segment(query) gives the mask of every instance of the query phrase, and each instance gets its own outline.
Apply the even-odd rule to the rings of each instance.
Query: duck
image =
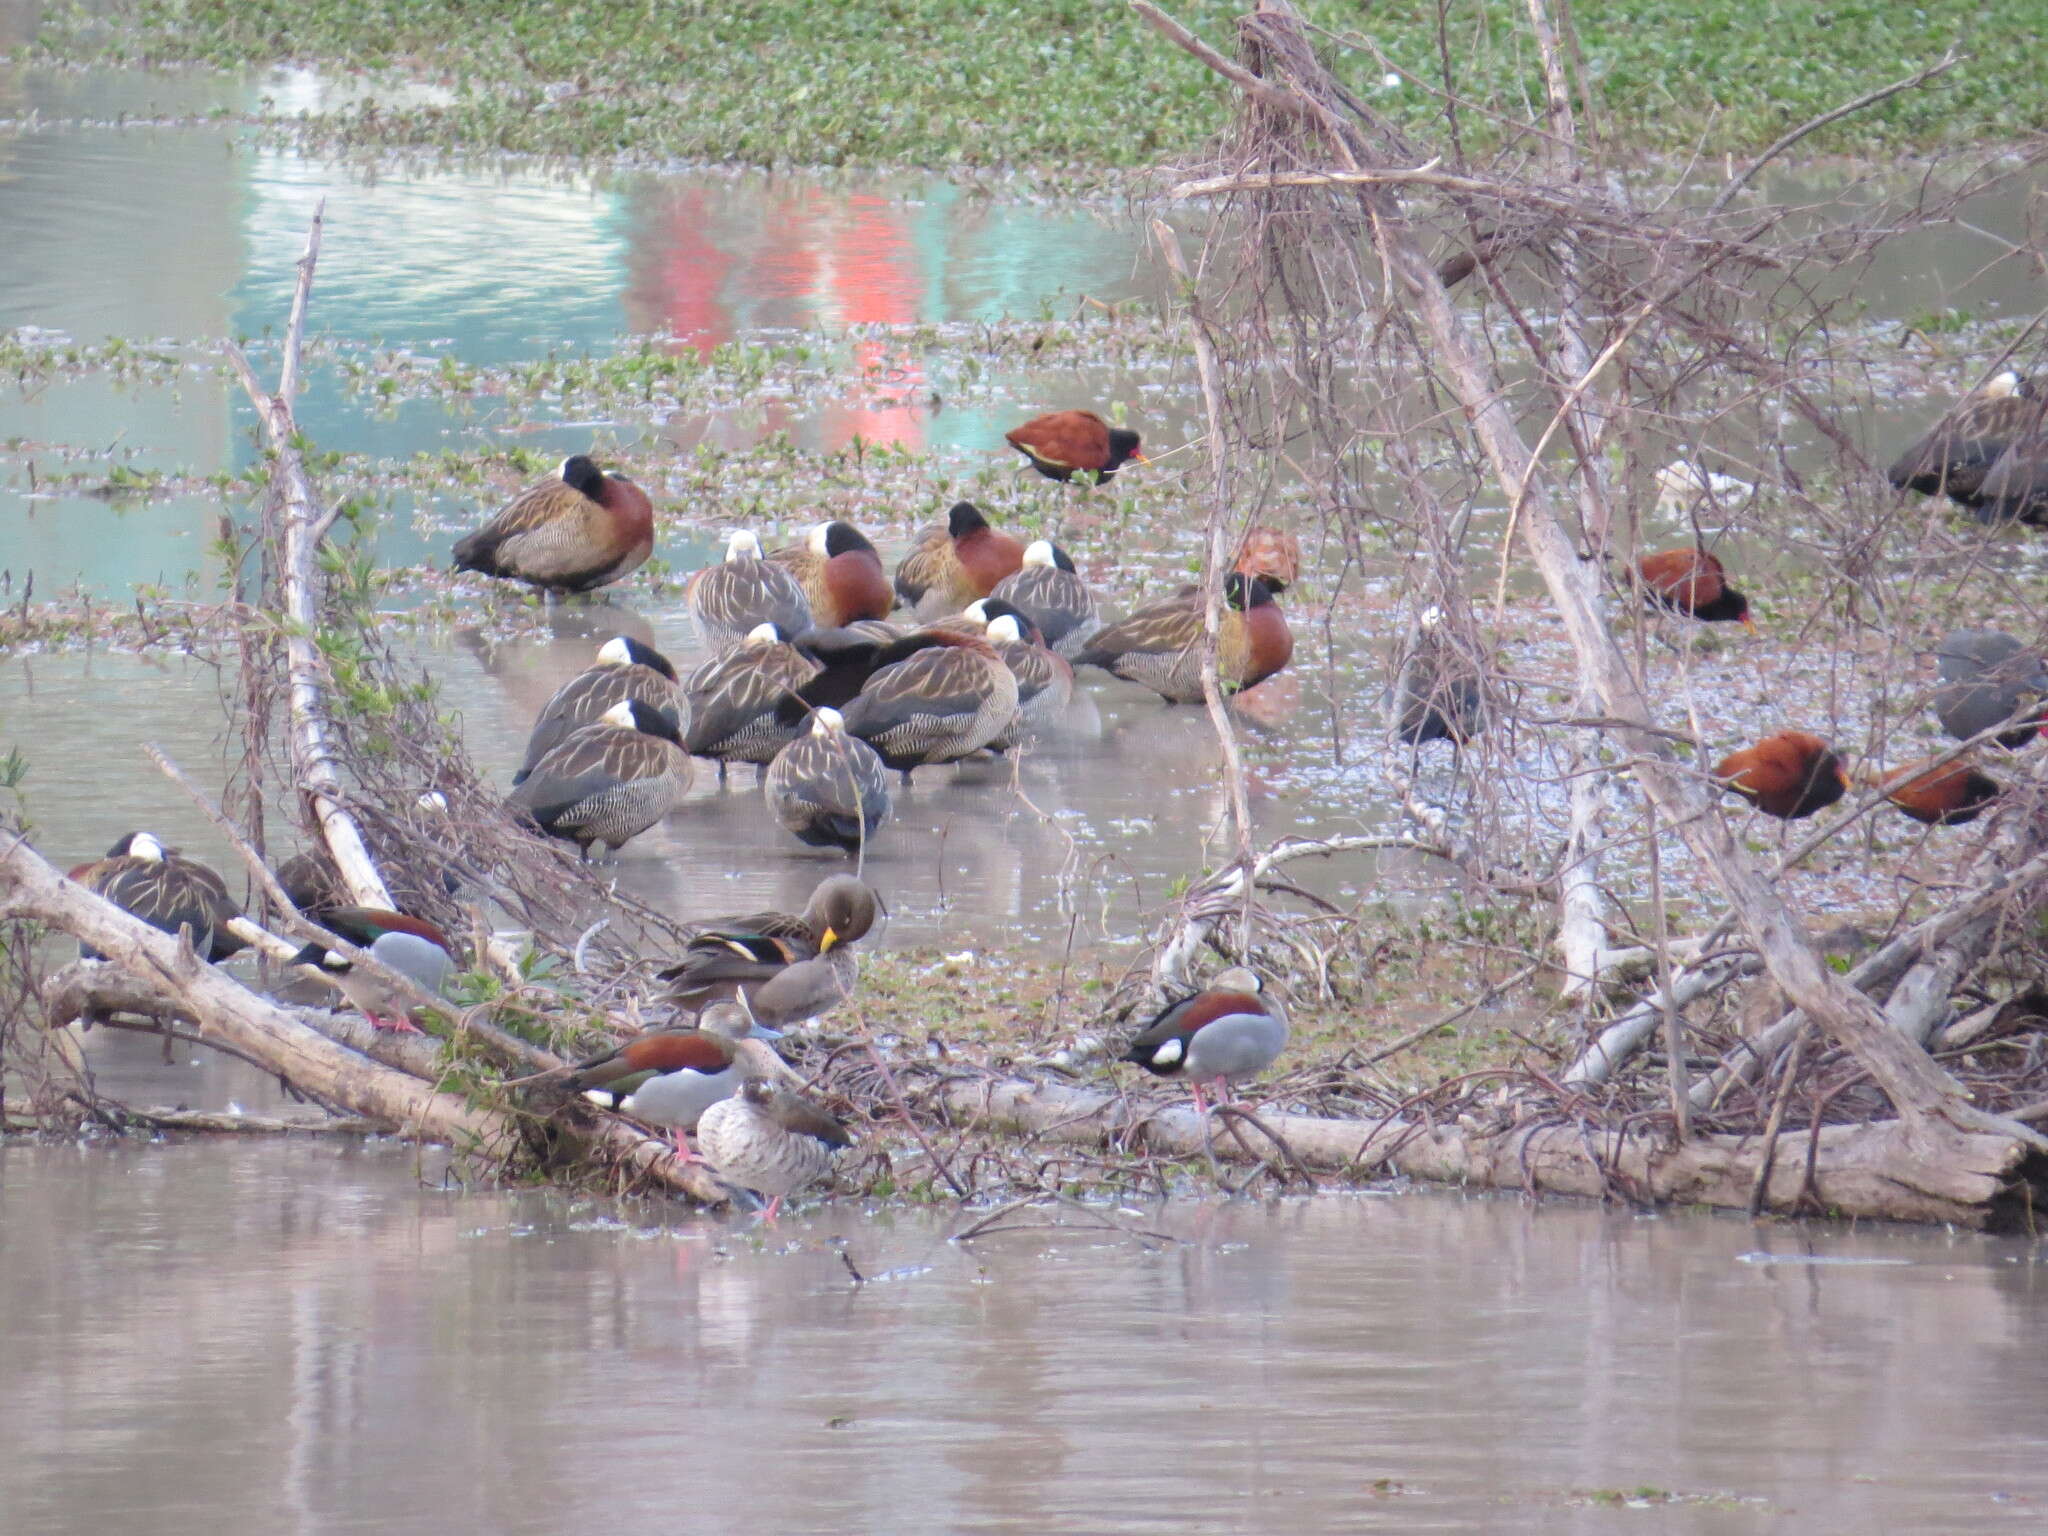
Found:
[[[2011,448],[2021,444],[2026,457],[2039,445],[2048,399],[2039,398],[2031,381],[2010,369],[2002,371],[1969,396],[1899,457],[1886,472],[1892,486],[1925,495],[1945,494],[1966,508],[1990,510],[1985,521],[1997,520],[2004,508],[1986,496],[1986,481]],[[2000,486],[2001,502],[2016,486]]]
[[[446,796],[436,789],[419,793],[414,804],[415,815],[387,831],[378,823],[366,823],[362,830],[372,856],[393,900],[404,910],[457,894],[463,883],[456,867],[443,859],[441,844],[448,831],[449,806]],[[309,920],[326,927],[325,917],[352,901],[325,847],[318,844],[287,857],[276,869],[276,876],[290,903]],[[400,837],[405,845],[395,853],[387,844]],[[422,862],[431,878],[425,885],[420,880]],[[427,829],[438,822],[439,838]]]
[[[865,742],[848,734],[839,711],[825,706],[814,711],[811,729],[783,748],[769,765],[764,782],[767,802],[778,823],[807,846],[836,848],[858,855],[890,813],[891,797],[886,768],[880,756]]]
[[[653,549],[653,508],[647,494],[623,475],[603,471],[590,456],[578,454],[563,460],[555,475],[525,489],[484,526],[461,539],[453,549],[454,569],[525,582],[549,596],[586,592],[619,581],[647,561]]]
[[[599,647],[594,665],[563,685],[541,709],[530,734],[523,763],[511,780],[515,786],[521,784],[540,760],[573,731],[594,722],[621,699],[635,698],[669,714],[681,732],[688,732],[688,703],[681,691],[673,664],[661,653],[628,636],[618,634]]]
[[[1135,1038],[1121,1059],[1159,1076],[1185,1077],[1191,1086],[1198,1115],[1207,1113],[1202,1086],[1214,1086],[1220,1102],[1229,1102],[1230,1085],[1263,1072],[1280,1055],[1290,1037],[1286,1011],[1277,1001],[1264,996],[1260,978],[1248,968],[1234,967],[1218,974],[1207,989],[1168,1004]]]
[[[2048,522],[2048,433],[2044,433],[2042,420],[2037,418],[2031,431],[2015,438],[1988,471],[1978,490],[1978,503],[1973,512],[1980,521],[1990,524],[2021,522],[2038,527]]]
[[[1050,540],[1038,539],[1025,546],[1020,569],[999,581],[988,596],[1007,603],[1029,619],[1041,633],[1047,645],[1060,655],[1071,657],[1100,626],[1097,598],[1079,574],[1069,553]]]
[[[1397,740],[1415,749],[1433,740],[1449,740],[1457,749],[1485,730],[1488,716],[1479,670],[1446,633],[1444,611],[1433,604],[1420,615],[1401,657],[1387,699],[1389,728]]]
[[[690,717],[684,740],[690,754],[718,761],[721,783],[731,762],[751,763],[764,770],[776,754],[803,732],[801,705],[795,706],[786,720],[777,715],[778,708],[794,700],[796,690],[823,670],[818,662],[791,643],[789,637],[771,622],[752,629],[737,649],[708,661],[693,674],[685,690]]]
[[[587,860],[594,845],[614,852],[682,804],[691,779],[691,762],[672,716],[637,699],[621,699],[590,725],[578,728],[542,758],[508,798],[508,805],[545,835],[577,843],[580,857]]]
[[[897,566],[894,584],[897,596],[921,623],[958,612],[977,598],[990,595],[1000,582],[1022,569],[1025,546],[1016,539],[994,529],[974,503],[962,501],[950,508],[944,528],[927,530],[913,550]]]
[[[658,978],[671,984],[670,996],[683,1006],[699,1008],[721,999],[744,998],[757,1021],[779,1028],[804,1021],[850,994],[858,970],[852,947],[871,931],[881,905],[876,892],[858,877],[838,873],[819,882],[801,914],[768,911],[698,922],[679,962],[658,972]]]
[[[612,1050],[578,1063],[563,1084],[593,1104],[668,1130],[677,1155],[686,1163],[699,1160],[684,1138],[710,1106],[737,1094],[749,1074],[742,1041],[779,1038],[779,1032],[757,1025],[742,1005],[728,1000],[706,1006],[692,1027],[647,1031]]]
[[[731,650],[761,623],[773,623],[786,634],[797,634],[812,626],[811,607],[800,582],[787,568],[764,559],[759,538],[748,530],[738,530],[730,535],[723,561],[696,571],[685,584],[684,599],[704,635],[706,647],[715,652]]]
[[[1016,676],[984,639],[952,630],[923,629],[881,648],[874,658],[876,665],[854,696],[839,706],[846,731],[872,746],[887,767],[900,773],[906,785],[917,767],[965,758],[999,739],[1017,716],[1019,691]],[[832,700],[813,696],[821,683],[837,681],[830,669],[799,692],[808,703],[830,705]]]
[[[221,876],[205,864],[163,844],[156,836],[142,830],[123,834],[102,857],[72,869],[68,877],[138,919],[176,938],[181,929],[189,932],[193,952],[212,964],[224,961],[247,947],[247,942],[229,929],[244,916]],[[81,943],[81,958],[100,961],[105,956]]]
[[[441,996],[456,967],[445,932],[429,921],[397,912],[360,906],[345,906],[325,912],[321,926],[371,955],[378,963],[408,979],[429,996]],[[307,968],[338,989],[377,1029],[422,1033],[411,1020],[412,999],[392,985],[360,969],[351,959],[312,941],[293,956],[291,964]]]
[[[720,1100],[704,1110],[698,1123],[698,1139],[704,1161],[722,1178],[735,1185],[770,1198],[763,1219],[774,1223],[785,1197],[828,1176],[839,1153],[852,1143],[843,1124],[815,1101],[756,1077],[748,1079],[737,1095]]]
[[[1958,826],[1974,820],[2003,792],[1999,782],[1961,759],[1937,765],[1933,759],[1926,759],[1889,773],[1872,765],[1859,765],[1857,780],[1882,791],[1886,799],[1906,816],[1925,825]]]
[[[1020,735],[1048,728],[1064,718],[1072,702],[1074,675],[1071,663],[1047,647],[1043,633],[1024,613],[1000,598],[977,599],[966,611],[968,617],[983,624],[987,642],[1016,678],[1018,693],[1017,715],[1012,727],[989,745],[1000,750],[1014,744]]]
[[[857,528],[841,519],[815,525],[803,542],[777,550],[767,558],[795,575],[808,601],[812,625],[835,629],[861,620],[886,620],[895,605],[895,594],[875,547]]]
[[[2012,718],[2048,694],[2048,665],[2039,653],[2003,630],[1959,629],[1944,635],[1934,650],[1941,678],[1932,699],[1933,711],[1946,733],[1959,740],[1967,740]],[[2015,751],[2033,740],[2043,722],[2044,714],[2032,712],[1995,738],[2001,746]]]
[[[1644,555],[1635,567],[1649,604],[1705,622],[1738,622],[1755,634],[1756,628],[1747,596],[1728,583],[1723,563],[1712,553],[1696,548],[1680,548]]]
[[[1025,456],[1031,468],[1047,478],[1064,483],[1081,472],[1100,482],[1108,482],[1126,462],[1145,463],[1139,432],[1111,426],[1092,410],[1071,409],[1042,414],[1005,434],[1006,443]]]
[[[1788,730],[1769,735],[1756,744],[1726,756],[1716,765],[1712,774],[1722,787],[1743,797],[1765,815],[1787,821],[1809,817],[1841,800],[1850,783],[1841,759],[1821,738],[1803,731]]]
[[[1248,578],[1261,577],[1276,596],[1299,579],[1301,556],[1299,541],[1293,533],[1268,525],[1259,524],[1249,527],[1230,568]],[[1200,583],[1185,583],[1177,589],[1176,598],[1200,608],[1205,590]]]
[[[1202,607],[1176,596],[1142,609],[1096,633],[1073,658],[1074,666],[1091,665],[1152,689],[1173,705],[1202,701],[1201,668],[1205,634]],[[1265,580],[1233,571],[1225,577],[1225,605],[1217,638],[1217,679],[1226,695],[1250,689],[1285,668],[1291,659],[1294,638]]]

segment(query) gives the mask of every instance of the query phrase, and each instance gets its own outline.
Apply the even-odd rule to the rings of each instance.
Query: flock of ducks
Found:
[[[687,680],[661,654],[623,635],[612,639],[539,712],[506,805],[537,831],[590,850],[617,850],[680,805],[696,758],[754,765],[777,820],[803,843],[859,853],[890,814],[890,776],[1011,748],[1066,707],[1077,667],[1093,666],[1182,703],[1202,698],[1203,594],[1191,586],[1112,623],[1063,548],[1011,538],[962,501],[889,574],[866,536],[837,520],[770,554],[750,532],[732,534],[723,560],[692,575],[684,596],[713,653]],[[777,1081],[794,1077],[768,1043],[847,1000],[857,980],[855,948],[884,910],[879,895],[853,873],[822,879],[803,913],[762,912],[696,923],[679,960],[657,974],[689,1022],[648,1031],[594,1058],[529,1079],[668,1132],[680,1158],[702,1158],[729,1182],[767,1197],[770,1220],[785,1196],[823,1177],[851,1136],[823,1106]],[[576,455],[455,546],[455,565],[559,594],[591,591],[629,574],[652,553],[652,503],[630,480]],[[2018,376],[2005,373],[1944,420],[1891,469],[1895,485],[1955,499],[1987,519],[2048,517],[2042,405]],[[1196,1109],[1270,1066],[1288,1043],[1288,1015],[1249,969],[1235,968],[1161,1010],[1134,1038],[1121,1060],[1190,1083]],[[239,952],[245,919],[214,871],[137,831],[71,876],[215,962]],[[2047,722],[2048,664],[2010,634],[1959,629],[1941,641],[1935,714],[1951,736],[2021,747]],[[1253,687],[1289,664],[1293,640],[1274,596],[1299,576],[1299,547],[1289,534],[1254,528],[1228,575],[1216,663],[1226,693]],[[322,858],[301,854],[278,870],[287,894],[309,919],[433,996],[456,970],[448,937],[423,918],[347,905]],[[1843,759],[1819,736],[1787,729],[1722,759],[1714,777],[1767,816],[1796,821],[1838,801],[1853,781]],[[1486,724],[1481,692],[1427,615],[1389,694],[1390,727],[1405,742],[1466,741]],[[1060,411],[1018,427],[1006,440],[1047,478],[1103,481],[1142,456],[1139,436],[1085,411]],[[1700,621],[1754,625],[1748,600],[1712,553],[1694,547],[1645,555],[1634,572],[1649,604]],[[1861,773],[1906,814],[1929,825],[1967,822],[1998,797],[1998,783],[1963,759]],[[318,942],[294,957],[380,1027],[413,1029],[407,997]],[[446,813],[426,795],[419,814]]]

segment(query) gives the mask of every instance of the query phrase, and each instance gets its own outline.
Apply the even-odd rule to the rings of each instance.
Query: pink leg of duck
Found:
[[[387,1020],[374,1014],[365,1014],[374,1029],[388,1030],[399,1033],[426,1034],[403,1013]]]
[[[1198,1116],[1206,1117],[1208,1113],[1208,1107],[1205,1101],[1201,1083],[1190,1080],[1194,1103]]]

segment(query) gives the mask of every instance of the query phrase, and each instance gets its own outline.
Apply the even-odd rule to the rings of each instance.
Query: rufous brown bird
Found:
[[[1713,554],[1693,547],[1656,552],[1642,557],[1636,568],[1650,604],[1706,622],[1736,621],[1755,634],[1748,597],[1728,583],[1722,562]]]
[[[1890,772],[1869,764],[1858,768],[1857,779],[1882,791],[1889,802],[1913,820],[1929,825],[1955,826],[1972,821],[2002,793],[2000,784],[1962,759],[1933,767],[1929,758]]]
[[[873,544],[854,525],[838,520],[816,525],[801,543],[776,550],[768,559],[792,572],[809,600],[812,625],[822,628],[837,628],[862,620],[885,620],[896,604],[891,584]]]
[[[1850,784],[1841,758],[1819,737],[1801,731],[1782,731],[1725,757],[1713,770],[1722,787],[1742,796],[1767,816],[1788,821],[1808,817],[1840,800]]]
[[[1171,703],[1200,703],[1204,619],[1200,607],[1176,595],[1098,631],[1074,658],[1074,666],[1093,665],[1154,690]],[[1226,605],[1220,621],[1217,646],[1218,679],[1225,694],[1250,689],[1284,668],[1291,659],[1293,640],[1286,621],[1263,578],[1249,578],[1234,570],[1225,579]]]
[[[992,528],[978,508],[965,500],[951,507],[944,530],[928,529],[914,549],[899,563],[895,576],[895,593],[922,623],[959,612],[976,599],[990,595],[998,584],[1022,568],[1025,550],[1023,543]]]
[[[565,458],[555,475],[524,490],[486,525],[459,541],[453,551],[455,568],[528,583],[549,595],[584,592],[618,581],[645,562],[653,549],[653,507],[645,492],[622,475],[604,472],[588,455]]]
[[[1112,427],[1097,414],[1086,410],[1062,410],[1042,415],[1005,434],[1007,443],[1022,454],[1039,474],[1056,481],[1067,482],[1078,472],[1086,472],[1099,481],[1107,481],[1127,462],[1145,463],[1138,432]]]

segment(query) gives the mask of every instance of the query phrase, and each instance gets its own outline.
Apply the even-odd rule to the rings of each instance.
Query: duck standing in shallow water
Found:
[[[1095,595],[1079,575],[1070,556],[1055,543],[1040,538],[1026,547],[1021,568],[998,583],[988,596],[1010,604],[1037,627],[1050,649],[1071,659],[1099,626],[1098,607]]]
[[[876,550],[864,534],[847,522],[835,520],[815,526],[802,543],[777,550],[767,558],[796,577],[808,601],[812,623],[821,628],[837,628],[864,620],[886,620],[895,605],[895,594]]]
[[[320,925],[369,953],[377,962],[409,980],[429,997],[440,997],[455,968],[447,937],[437,926],[422,919],[381,909],[347,906],[325,912]],[[291,963],[307,968],[338,989],[376,1028],[421,1034],[411,1020],[412,999],[388,983],[361,970],[354,962],[314,941],[300,950]]]
[[[646,561],[653,549],[653,509],[645,492],[621,475],[604,473],[586,454],[566,458],[554,476],[524,490],[483,528],[464,537],[454,548],[454,569],[526,582],[550,595],[585,592],[620,580]]]
[[[1005,434],[1006,442],[1025,457],[1032,469],[1049,479],[1065,483],[1079,473],[1099,482],[1107,482],[1128,462],[1145,463],[1139,432],[1110,426],[1100,415],[1088,410],[1071,409],[1044,414]]]
[[[847,732],[871,745],[886,766],[902,774],[906,784],[917,767],[961,759],[1000,739],[1016,720],[1019,694],[1016,676],[984,639],[950,630],[925,629],[882,648],[877,658],[880,663],[841,710]],[[824,677],[802,691],[807,702]]]
[[[506,803],[545,835],[575,842],[586,860],[595,846],[615,851],[683,804],[693,769],[671,716],[634,698],[613,705],[597,722],[574,731],[535,764],[525,781],[513,790]]]
[[[224,961],[248,946],[228,929],[230,922],[244,916],[219,875],[209,867],[165,846],[149,832],[130,832],[115,842],[104,857],[70,870],[70,878],[144,922],[174,937],[183,929],[189,931],[194,953],[212,963]],[[81,957],[95,960],[106,958],[81,942]]]
[[[820,664],[794,646],[773,624],[762,624],[751,630],[740,647],[703,665],[690,679],[686,692],[690,716],[684,742],[689,753],[718,761],[721,784],[729,763],[751,763],[762,769],[805,729],[795,691],[821,671]]]
[[[695,571],[684,586],[685,602],[702,631],[707,649],[719,654],[731,650],[761,624],[774,624],[783,634],[796,635],[812,626],[811,608],[799,581],[787,568],[764,559],[759,539],[746,529],[731,533],[723,561]]]
[[[1073,658],[1074,666],[1092,665],[1151,689],[1173,704],[1202,702],[1201,670],[1205,633],[1201,606],[1176,596],[1139,610],[1120,622],[1100,629]],[[1225,602],[1217,637],[1217,673],[1222,692],[1230,694],[1249,689],[1288,666],[1294,643],[1287,622],[1264,580],[1233,571],[1225,578]]]
[[[851,1144],[851,1137],[839,1121],[816,1102],[758,1079],[749,1080],[737,1096],[724,1099],[705,1109],[698,1123],[698,1139],[704,1160],[727,1182],[769,1197],[765,1220],[774,1222],[784,1197],[828,1176],[839,1153]]]
[[[807,846],[839,848],[858,855],[890,813],[891,797],[886,768],[878,754],[866,743],[846,733],[840,713],[832,708],[816,709],[811,729],[783,748],[769,765],[764,784],[768,805],[779,823]]]
[[[696,1129],[705,1110],[738,1092],[748,1074],[741,1042],[757,1035],[755,1023],[740,1004],[720,1001],[704,1009],[694,1028],[652,1031],[636,1037],[613,1050],[580,1063],[566,1080],[566,1087],[595,1104],[669,1131],[676,1152],[685,1162],[698,1160],[685,1141],[685,1133]],[[757,1037],[774,1038],[776,1032],[761,1028]]]
[[[1203,1084],[1214,1086],[1220,1102],[1228,1102],[1230,1085],[1261,1073],[1277,1058],[1289,1039],[1289,1024],[1282,1005],[1263,996],[1259,977],[1247,968],[1235,967],[1220,973],[1206,990],[1168,1005],[1139,1034],[1121,1058],[1159,1076],[1182,1077],[1190,1082],[1197,1113],[1206,1114]]]
[[[1801,731],[1783,731],[1767,737],[1752,746],[1726,756],[1712,771],[1722,787],[1743,797],[1764,814],[1786,822],[1809,817],[1841,800],[1850,783],[1841,759],[1821,738]]]
[[[1459,748],[1484,730],[1488,719],[1479,671],[1448,634],[1442,609],[1432,605],[1421,613],[1402,653],[1387,700],[1389,726],[1398,741],[1417,748],[1432,740],[1448,740]]]
[[[1023,567],[1025,548],[1018,540],[991,527],[979,509],[964,500],[951,507],[944,528],[928,531],[898,565],[894,583],[896,595],[924,624],[959,612],[975,599],[990,595],[998,585]]]
[[[622,634],[605,642],[598,650],[596,664],[563,685],[542,708],[530,733],[524,761],[511,782],[521,784],[539,761],[573,731],[597,721],[621,700],[637,699],[674,717],[680,733],[689,730],[688,703],[681,693],[674,668],[664,655]]]

